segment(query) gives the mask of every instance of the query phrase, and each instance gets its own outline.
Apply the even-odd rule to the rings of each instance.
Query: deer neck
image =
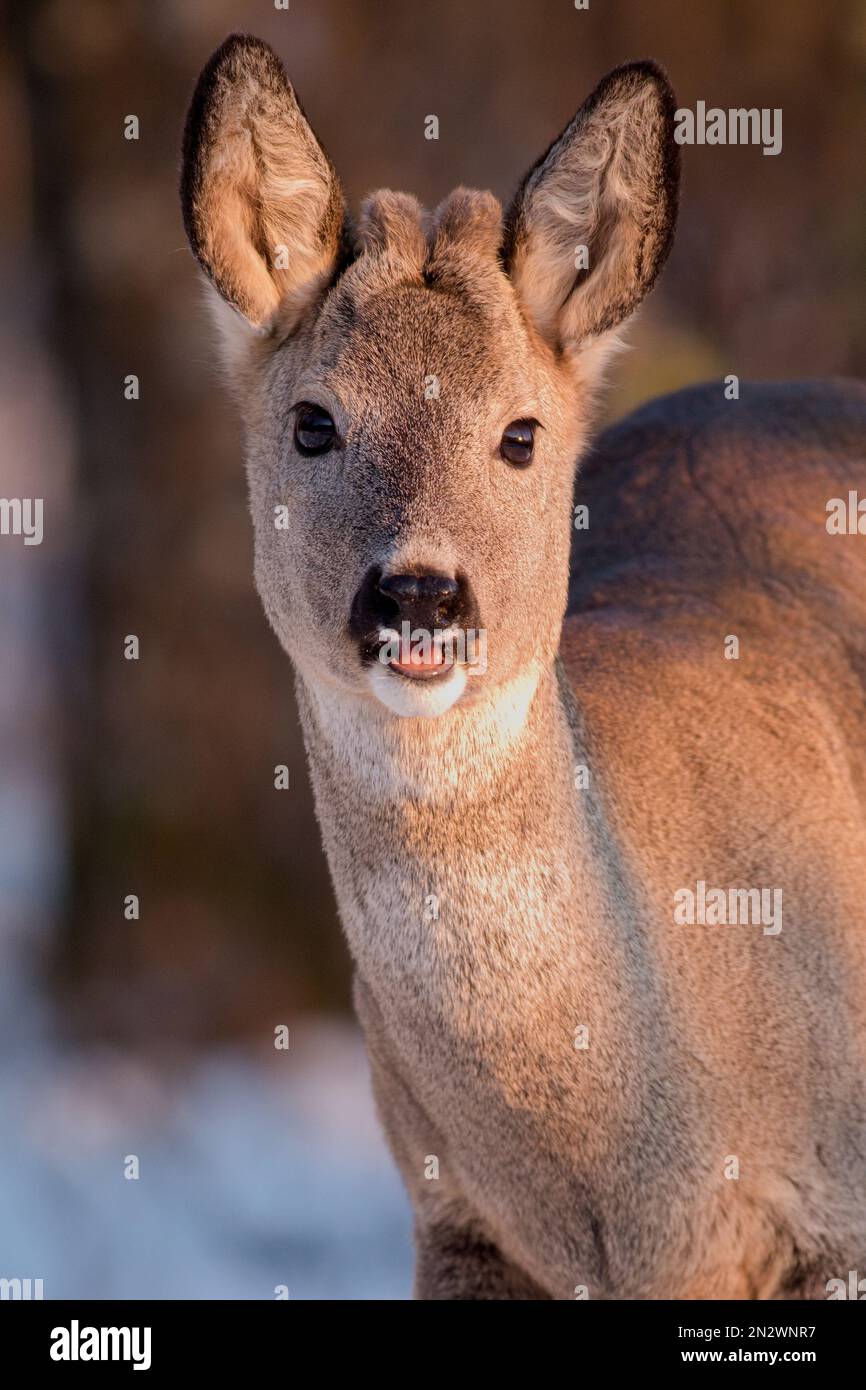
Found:
[[[300,704],[319,818],[346,934],[362,978],[386,1006],[416,1009],[425,998],[437,1014],[460,1005],[459,995],[482,972],[496,977],[498,988],[517,987],[535,957],[547,976],[559,963],[573,990],[573,916],[587,901],[583,793],[575,790],[575,767],[580,761],[578,723],[554,664],[533,666],[508,687],[436,720],[401,720],[369,703],[299,681]]]

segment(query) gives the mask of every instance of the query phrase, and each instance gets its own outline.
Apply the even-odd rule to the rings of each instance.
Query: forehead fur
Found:
[[[502,370],[494,346],[526,331],[509,279],[501,263],[502,209],[492,194],[458,188],[431,214],[412,195],[382,190],[365,199],[355,234],[355,257],[339,276],[321,307],[313,332],[321,369],[351,392],[351,383],[345,379],[345,363],[352,362],[352,375],[358,382],[388,379],[395,390],[410,372],[439,376],[443,371],[453,376],[456,363],[466,391],[472,378],[482,377],[490,384]]]
[[[414,418],[420,404],[423,417],[440,417],[445,406],[458,411],[466,402],[502,390],[506,378],[517,374],[513,354],[497,351],[497,342],[512,338],[492,331],[492,314],[461,294],[439,291],[414,278],[358,287],[354,274],[347,274],[320,316],[310,357],[314,372],[348,407],[361,413],[372,405],[380,417],[396,417],[408,409]],[[508,311],[507,301],[498,307],[500,322]]]
[[[337,279],[323,303],[314,326],[312,355],[324,382],[347,402],[354,399],[359,408],[372,389],[397,413],[411,378],[417,392],[439,385],[453,406],[492,393],[525,394],[525,370],[530,354],[519,349],[528,332],[500,256],[503,211],[491,193],[457,189],[431,214],[411,195],[380,190],[364,202],[355,236],[355,258]]]

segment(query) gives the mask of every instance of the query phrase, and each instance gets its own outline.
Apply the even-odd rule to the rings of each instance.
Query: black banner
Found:
[[[99,1375],[102,1369],[156,1378],[185,1371],[223,1376],[271,1365],[296,1373],[313,1350],[325,1352],[321,1368],[331,1370],[343,1351],[354,1375],[369,1365],[373,1346],[393,1352],[381,1358],[394,1375],[400,1365],[402,1338],[424,1336],[424,1379],[428,1378],[440,1347],[442,1371],[472,1371],[466,1349],[477,1348],[477,1365],[488,1374],[501,1348],[513,1371],[510,1337],[516,1324],[500,1325],[495,1310],[472,1322],[470,1337],[463,1334],[459,1356],[447,1335],[455,1325],[436,1322],[434,1336],[422,1310],[386,1311],[382,1304],[287,1302],[34,1302],[5,1303],[0,1310],[4,1360],[26,1374],[32,1370],[59,1379]],[[708,1365],[776,1367],[801,1364],[826,1375],[851,1363],[859,1354],[865,1329],[860,1311],[837,1306],[839,1301],[755,1304],[751,1302],[669,1303],[582,1302],[538,1322],[538,1310],[520,1315],[522,1353],[530,1359],[565,1354],[576,1372],[600,1364],[614,1372],[655,1372]]]

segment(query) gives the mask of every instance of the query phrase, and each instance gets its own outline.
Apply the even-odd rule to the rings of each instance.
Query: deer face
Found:
[[[458,189],[432,216],[406,195],[379,193],[366,201],[356,228],[349,230],[335,173],[305,120],[275,54],[256,39],[230,38],[199,79],[186,130],[182,192],[191,247],[229,309],[220,310],[227,366],[245,421],[258,588],[275,631],[305,680],[323,682],[407,716],[440,715],[554,657],[565,605],[574,465],[585,439],[592,388],[616,327],[643,297],[667,253],[673,228],[676,182],[672,97],[659,72],[648,64],[619,70],[606,80],[526,180],[505,220],[493,196]]]
[[[487,242],[477,253],[445,245],[442,219],[431,271],[419,211],[407,200],[385,196],[368,205],[361,235],[385,212],[387,247],[399,232],[412,232],[413,261],[364,251],[302,325],[268,360],[249,457],[259,587],[272,623],[301,671],[373,695],[398,714],[437,713],[515,675],[535,652],[553,652],[564,607],[573,462],[580,443],[574,384],[521,317],[512,286],[496,261],[501,219],[492,198],[459,198],[460,225],[468,204],[483,223]]]

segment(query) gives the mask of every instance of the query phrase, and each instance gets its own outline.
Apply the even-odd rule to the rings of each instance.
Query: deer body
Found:
[[[214,55],[193,102],[185,147],[184,203],[192,247],[223,297],[247,320],[230,324],[227,352],[245,420],[258,585],[273,626],[293,660],[319,820],[356,972],[356,1003],[370,1053],[378,1109],[415,1208],[419,1298],[777,1297],[815,1295],[866,1257],[866,554],[824,527],[826,501],[865,484],[866,392],[853,383],[746,390],[738,403],[709,386],[652,405],[607,435],[578,476],[592,524],[569,552],[573,460],[585,449],[588,398],[615,328],[651,284],[669,243],[675,184],[671,96],[656,68],[637,65],[606,80],[527,179],[503,228],[493,199],[459,192],[426,221],[412,200],[382,193],[368,203],[352,250],[333,175],[270,49],[240,37]],[[490,665],[479,675],[436,657],[382,661],[382,632],[423,612],[438,635],[479,619],[490,635]],[[682,924],[674,916],[677,893],[698,886],[781,891],[780,921]],[[260,249],[277,240],[296,252],[281,280]],[[575,281],[572,243],[590,243],[596,271]],[[273,525],[280,506],[290,517],[288,536]]]

